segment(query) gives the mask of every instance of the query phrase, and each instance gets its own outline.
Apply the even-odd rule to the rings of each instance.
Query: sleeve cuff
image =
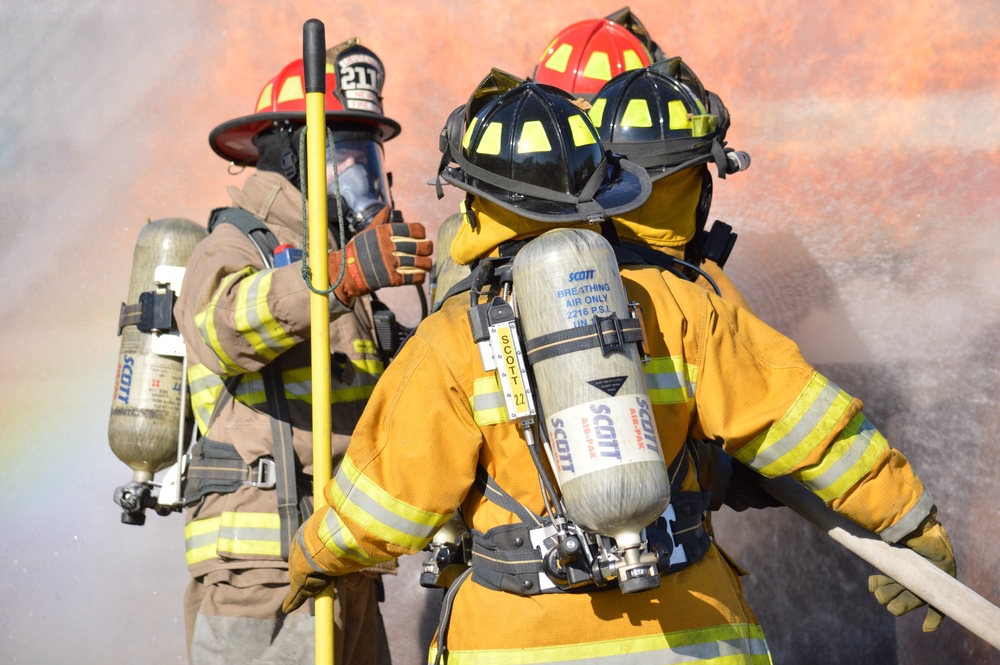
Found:
[[[894,524],[879,533],[880,537],[885,541],[891,544],[897,543],[920,526],[923,521],[929,515],[934,507],[934,501],[930,492],[926,488],[917,503]]]

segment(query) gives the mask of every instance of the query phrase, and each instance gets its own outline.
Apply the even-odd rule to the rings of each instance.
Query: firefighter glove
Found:
[[[290,589],[282,605],[282,612],[290,613],[302,606],[308,599],[317,596],[333,582],[333,576],[320,573],[314,570],[302,552],[299,545],[295,543],[291,549],[288,563],[290,578]]]
[[[348,304],[355,298],[383,288],[408,284],[422,284],[431,266],[432,241],[427,240],[424,227],[418,223],[387,223],[389,210],[387,206],[367,228],[356,235],[348,242],[343,250],[336,250],[330,253],[328,266],[331,283],[336,284],[344,265],[343,277],[333,291],[341,301]]]
[[[900,542],[916,552],[953,577],[956,575],[956,564],[954,552],[947,533],[937,520],[933,512],[918,528]],[[910,611],[926,605],[926,603],[892,579],[884,575],[874,575],[869,578],[869,589],[875,596],[879,603],[885,606],[894,616],[900,616]],[[924,632],[932,632],[938,628],[944,616],[933,607],[929,607],[922,628]]]

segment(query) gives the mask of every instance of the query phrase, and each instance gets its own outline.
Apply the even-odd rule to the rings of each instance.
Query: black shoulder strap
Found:
[[[273,253],[278,244],[277,239],[271,230],[258,218],[248,211],[234,207],[223,207],[212,210],[208,224],[208,231],[212,232],[220,223],[227,223],[237,227],[241,231],[255,244],[266,266],[273,267]]]

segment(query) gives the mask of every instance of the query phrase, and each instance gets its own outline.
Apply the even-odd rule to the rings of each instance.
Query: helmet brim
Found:
[[[518,215],[541,222],[556,223],[595,221],[593,206],[561,202],[515,194],[480,181],[474,186],[465,182],[464,174],[460,168],[450,167],[442,171],[441,178],[458,188],[489,200]],[[602,210],[603,218],[608,219],[631,211],[641,206],[650,196],[652,186],[647,170],[623,158],[619,163],[621,167],[617,178],[600,186],[592,199]]]
[[[276,122],[290,121],[305,123],[306,117],[304,112],[268,112],[254,114],[224,122],[210,132],[209,143],[213,151],[222,158],[232,162],[252,166],[256,164],[260,156],[252,138]],[[398,135],[401,130],[399,123],[385,116],[342,111],[330,111],[326,113],[327,123],[348,122],[372,126],[380,135],[382,141],[387,141]]]

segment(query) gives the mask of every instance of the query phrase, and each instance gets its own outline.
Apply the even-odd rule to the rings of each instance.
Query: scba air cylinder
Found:
[[[532,343],[594,324],[595,317],[631,319],[613,248],[600,234],[584,229],[555,229],[532,240],[516,254],[513,266],[514,292],[547,434],[551,445],[560,489],[568,513],[573,521],[587,530],[613,537],[621,549],[638,551],[641,530],[659,517],[669,503],[669,481],[650,406],[638,350],[633,343],[621,344],[615,351],[593,345],[532,362]]]
[[[159,267],[184,268],[196,244],[207,235],[206,230],[192,221],[180,218],[169,218],[150,222],[142,229],[136,242],[127,305],[123,307],[120,350],[108,431],[109,444],[115,455],[133,470],[135,483],[149,483],[155,473],[176,461],[180,428],[181,409],[188,406],[182,403],[183,358],[154,352],[154,337],[162,331],[142,331],[152,323],[153,300],[142,295],[155,293],[158,287],[155,275]],[[137,311],[126,317],[126,309],[137,310],[141,299],[149,302],[144,315]],[[173,288],[179,291],[180,285],[174,284]]]

